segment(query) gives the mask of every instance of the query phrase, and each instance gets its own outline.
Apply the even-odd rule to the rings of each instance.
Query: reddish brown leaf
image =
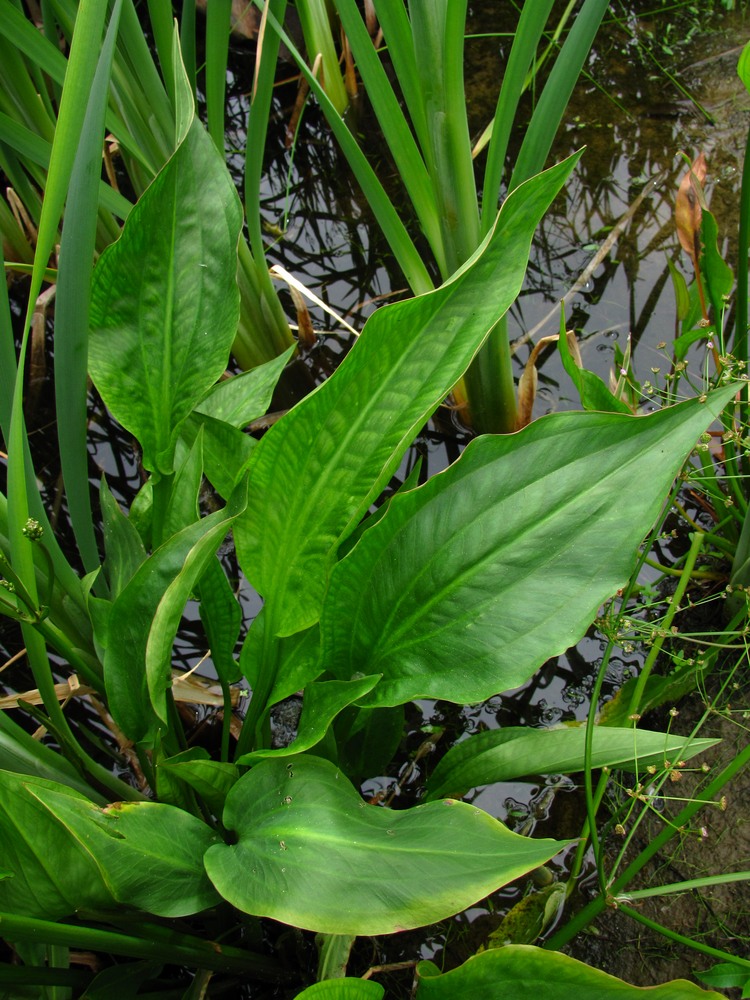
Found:
[[[701,152],[681,180],[676,198],[675,219],[679,241],[685,251],[695,263],[700,254],[700,232],[702,213],[701,204],[703,200],[702,187],[706,177],[707,167],[704,154]]]

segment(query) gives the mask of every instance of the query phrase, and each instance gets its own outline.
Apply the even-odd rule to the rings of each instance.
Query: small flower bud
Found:
[[[41,524],[35,518],[29,518],[22,530],[22,534],[31,541],[38,541],[43,536],[44,530]]]

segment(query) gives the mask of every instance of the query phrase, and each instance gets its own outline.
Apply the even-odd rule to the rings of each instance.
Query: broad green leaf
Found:
[[[347,681],[330,680],[309,683],[305,686],[303,708],[296,737],[287,747],[276,749],[263,749],[238,757],[238,763],[249,764],[267,757],[287,757],[309,750],[322,740],[336,716],[348,706],[372,690],[380,678],[376,676]]]
[[[202,747],[192,747],[188,750],[158,763],[159,771],[165,770],[188,784],[201,796],[216,815],[220,815],[228,793],[238,779],[240,772],[234,764],[212,760]]]
[[[239,429],[265,414],[271,401],[272,395],[280,376],[294,349],[291,347],[276,358],[251,370],[220,382],[212,388],[196,407],[197,412],[232,425]]]
[[[53,789],[60,799],[68,799],[85,810],[98,808],[81,794],[52,781],[0,770],[0,836],[3,846],[2,866],[12,872],[12,877],[0,880],[0,910],[54,920],[70,915],[80,908],[104,909],[114,907],[115,899],[105,883],[95,859],[85,846],[68,833],[39,798],[39,791]]]
[[[333,570],[321,620],[322,660],[330,672],[344,680],[356,672],[384,674],[381,682],[362,704],[393,705],[424,696],[471,704],[524,683],[543,662],[566,649],[581,637],[604,601],[625,584],[631,572],[634,552],[658,511],[688,451],[732,396],[728,386],[702,402],[696,399],[645,417],[587,412],[562,413],[541,418],[517,434],[476,438],[454,465],[418,489],[394,498],[386,515]]]
[[[329,762],[303,754],[291,762],[265,760],[238,781],[228,796],[223,819],[225,827],[236,835],[237,843],[210,847],[204,859],[209,876],[223,897],[245,912],[332,934],[382,934],[424,925],[451,915],[548,860],[564,846],[552,840],[532,840],[514,834],[481,810],[448,799],[399,812],[366,804],[344,775]]]
[[[475,956],[458,968],[442,975],[432,962],[420,962],[417,968],[418,985],[415,1000],[475,1000],[480,997],[484,1000],[538,1000],[542,997],[546,1000],[599,1000],[612,997],[621,1000],[721,1000],[719,994],[705,991],[684,980],[677,980],[655,987],[634,987],[614,977],[559,953],[525,945],[511,945],[487,951]]]
[[[314,984],[296,995],[296,1000],[380,1000],[384,995],[384,988],[379,984],[373,981],[354,978],[341,978],[328,980]]]
[[[586,728],[580,727],[541,730],[519,727],[512,727],[480,733],[451,748],[438,764],[428,782],[427,800],[449,795],[459,796],[475,786],[540,774],[566,774],[584,770]],[[590,764],[595,768],[606,766],[640,770],[652,765],[663,769],[666,760],[688,759],[714,746],[719,741],[710,739],[687,740],[683,737],[633,728],[595,727],[593,735],[593,747]]]
[[[131,212],[120,239],[102,254],[95,270],[92,293],[89,363],[93,380],[116,419],[136,436],[142,447],[144,466],[150,471],[169,475],[173,470],[174,447],[182,422],[224,371],[238,323],[239,297],[235,278],[241,213],[238,197],[225,166],[199,121],[194,120],[184,139]]]
[[[319,629],[317,625],[307,630],[277,641],[274,646],[279,662],[273,685],[266,702],[267,706],[271,706],[303,689],[324,671],[320,659]],[[265,606],[254,620],[244,640],[240,658],[241,673],[248,679],[253,689],[258,688],[268,665],[264,661],[264,633],[266,626]]]
[[[226,507],[196,522],[174,535],[146,560],[117,599],[110,613],[104,671],[110,710],[123,732],[133,740],[143,739],[158,726],[158,719],[166,720],[166,694],[171,682],[171,658],[172,644],[185,605],[192,590],[215,553],[232,522],[244,507],[244,489],[240,488]]]
[[[275,634],[288,635],[316,623],[325,592],[329,562],[341,538],[356,525],[395,468],[413,435],[466,369],[477,349],[520,291],[534,229],[578,157],[573,157],[531,180],[505,201],[493,232],[471,261],[438,290],[378,310],[368,321],[362,334],[334,375],[270,429],[252,455],[248,513],[236,524],[235,535],[241,563],[250,581],[268,602]]]
[[[94,861],[108,890],[117,901],[160,916],[175,917],[195,913],[218,902],[216,894],[205,875],[202,860],[205,850],[220,838],[209,827],[186,811],[166,804],[150,802],[116,803],[100,808],[78,797],[72,797],[66,789],[50,787],[46,782],[44,787],[28,787],[28,792],[48,810],[48,814],[33,831],[33,838],[39,838],[45,826],[48,837],[54,837],[69,850],[85,849]],[[66,874],[60,871],[56,877],[64,879]]]

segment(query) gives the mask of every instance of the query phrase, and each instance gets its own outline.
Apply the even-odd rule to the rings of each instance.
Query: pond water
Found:
[[[710,4],[710,16],[644,3],[612,6],[615,14],[604,26],[554,149],[559,158],[585,144],[587,150],[572,180],[540,226],[524,290],[509,317],[518,375],[529,354],[527,341],[559,329],[559,299],[568,294],[620,219],[630,212],[607,255],[568,300],[567,325],[578,332],[585,366],[608,379],[617,346],[624,351],[631,337],[636,377],[657,380],[651,369],[665,365],[667,355],[658,345],[674,338],[676,309],[666,259],[688,270],[673,229],[674,193],[685,166],[681,151],[691,159],[702,149],[709,163],[707,191],[729,258],[737,224],[739,184],[750,102],[734,73],[739,52],[750,34],[750,17],[743,3],[727,12],[720,3]],[[357,328],[379,304],[405,294],[405,284],[368,209],[313,107],[305,110],[293,160],[284,140],[296,84],[280,87],[262,200],[263,215],[269,225],[269,255]],[[526,686],[478,706],[418,705],[408,714],[409,735],[391,772],[366,783],[366,796],[388,796],[394,806],[414,801],[423,776],[421,761],[405,776],[414,754],[435,729],[445,729],[442,746],[482,728],[511,725],[543,726],[584,718],[606,639],[594,630],[574,649],[547,664]],[[530,833],[542,823],[545,835],[565,836],[566,811],[573,811],[580,823],[582,805],[574,782],[553,777],[546,783],[519,782],[476,792],[473,801],[514,828]],[[356,961],[362,965],[413,959],[415,946],[425,958],[448,952],[452,964],[471,952],[470,924],[484,926],[521,892],[511,885],[486,903],[425,935],[397,936],[381,944],[363,944]],[[506,40],[494,36],[506,5],[491,1],[471,4],[467,58],[467,88],[472,127],[478,136],[492,112]],[[99,407],[92,416],[92,460],[106,473],[117,496],[128,502],[139,486],[137,459],[128,440]],[[447,410],[436,416],[407,455],[393,487],[422,459],[422,480],[453,461],[470,436]],[[252,70],[250,50],[237,43],[228,93],[229,142],[242,149]],[[553,350],[541,359],[536,415],[579,405]],[[310,384],[334,368],[350,340],[345,334],[325,331],[304,364]],[[603,696],[607,698],[640,667],[639,653],[621,651],[611,661]],[[202,635],[188,614],[177,652],[187,668],[202,656]],[[240,592],[248,620],[258,611],[259,601],[247,587]],[[9,631],[0,632],[0,659],[11,655],[18,646]],[[324,332],[330,323],[323,313],[310,308],[316,326]],[[51,503],[55,495],[55,473],[48,484]],[[372,128],[363,111],[362,129]],[[554,863],[564,870],[565,856]]]

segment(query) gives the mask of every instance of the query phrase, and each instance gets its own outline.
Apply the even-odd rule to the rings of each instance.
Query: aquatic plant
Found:
[[[256,982],[304,983],[264,945],[260,918],[322,933],[322,976],[343,968],[353,937],[431,924],[549,861],[562,843],[519,836],[474,806],[444,797],[474,782],[538,769],[635,768],[699,753],[709,742],[620,727],[554,733],[504,732],[505,748],[470,739],[433,776],[426,802],[396,811],[364,802],[355,784],[394,754],[406,703],[421,696],[473,702],[515,686],[582,635],[604,601],[628,581],[633,557],[689,451],[734,395],[731,384],[644,417],[608,412],[575,412],[543,418],[516,435],[479,437],[449,469],[371,512],[410,441],[458,380],[518,293],[535,227],[575,167],[576,156],[524,181],[508,196],[482,244],[439,288],[377,311],[338,370],[257,441],[242,430],[265,411],[284,359],[221,382],[239,319],[237,264],[243,212],[222,158],[197,117],[177,35],[172,36],[175,147],[128,216],[121,237],[102,253],[92,274],[97,207],[90,170],[104,136],[105,97],[124,0],[115,3],[108,23],[103,5],[84,0],[79,8],[50,158],[19,356],[5,294],[0,304],[3,397],[0,419],[8,453],[8,495],[0,497],[0,611],[19,623],[38,694],[21,707],[51,738],[38,741],[10,716],[0,712],[0,820],[5,848],[0,875],[0,923],[24,966],[1,969],[5,981],[43,990],[106,988],[111,968],[95,976],[67,968],[71,947],[148,961],[116,968],[117,977],[132,976],[134,993],[166,963],[200,970],[190,991],[203,988],[214,971]],[[70,438],[64,474],[68,496],[80,493],[77,532],[86,575],[74,568],[56,538],[36,482],[23,409],[24,378],[33,311],[64,209],[54,349],[76,374],[70,405],[86,410],[86,370],[114,417],[137,438],[148,479],[126,515],[102,482],[103,558],[87,501],[86,438]],[[444,977],[428,963],[419,968],[418,997],[473,995],[513,979],[516,995],[535,988],[539,974],[593,996],[633,990],[561,955],[514,947],[489,950]],[[198,600],[224,711],[219,747],[189,745],[178,708],[191,680],[175,673],[174,639],[188,599]],[[265,601],[235,657],[243,613],[217,552],[231,530],[242,573]],[[304,704],[294,740],[272,747],[269,716],[275,704],[302,689]],[[349,997],[378,995],[381,987],[342,979],[306,991]],[[99,706],[107,737],[69,709],[67,696]],[[234,692],[238,683],[252,692],[233,750]],[[687,998],[706,993],[680,982],[660,992]],[[209,684],[193,681],[191,697],[216,698]],[[211,513],[200,497],[204,479],[211,485]]]

